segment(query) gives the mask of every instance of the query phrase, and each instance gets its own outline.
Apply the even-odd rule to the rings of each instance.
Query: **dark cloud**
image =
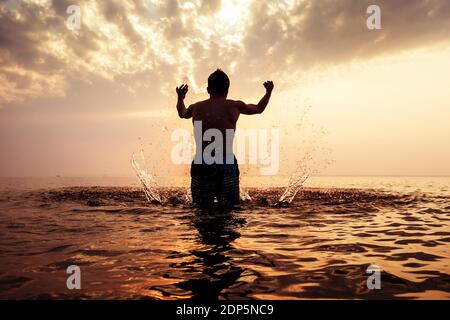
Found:
[[[71,5],[75,4],[73,1],[69,0],[52,0],[51,3],[54,10],[56,14],[60,16],[65,15],[66,15],[67,8]],[[79,2],[76,3],[79,4]]]
[[[45,60],[49,56],[44,54],[40,54],[38,47],[41,41],[46,39],[45,34],[41,31],[45,30],[46,25],[44,21],[39,17],[39,13],[42,9],[38,6],[32,4],[22,5],[20,9],[22,20],[15,19],[15,14],[0,7],[0,50],[2,58],[2,65],[13,63],[18,64],[27,68],[31,68],[38,67],[40,61]]]

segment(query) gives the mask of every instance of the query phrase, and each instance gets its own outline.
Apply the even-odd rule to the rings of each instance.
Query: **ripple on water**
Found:
[[[424,297],[430,292],[441,297],[450,292],[448,244],[450,240],[448,209],[448,197],[435,198],[430,195],[393,193],[365,189],[302,189],[293,203],[278,208],[274,205],[282,189],[249,189],[254,200],[245,202],[239,210],[209,214],[196,210],[183,201],[186,190],[171,188],[161,190],[169,201],[168,205],[149,204],[139,188],[77,187],[26,192],[21,201],[8,202],[8,210],[2,210],[0,244],[8,249],[1,253],[3,261],[0,272],[1,297],[12,298],[30,297],[39,298],[122,298],[143,297],[161,299],[202,298],[206,299],[259,298],[362,298],[367,299]],[[63,291],[57,281],[66,279],[64,269],[73,264],[81,266],[85,278],[83,295]],[[367,290],[367,267],[373,263],[382,267],[382,290]]]

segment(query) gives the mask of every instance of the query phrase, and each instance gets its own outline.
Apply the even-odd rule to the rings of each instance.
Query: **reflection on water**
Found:
[[[179,282],[172,285],[186,292],[190,292],[191,297],[206,300],[212,299],[225,298],[222,293],[236,283],[243,273],[244,269],[234,264],[229,252],[232,248],[231,243],[240,236],[238,229],[245,224],[245,219],[235,217],[233,212],[208,212],[195,210],[189,219],[189,223],[197,230],[198,234],[196,241],[201,245],[201,248],[189,251],[190,255],[189,260],[171,264],[170,267],[174,269],[176,274],[181,277]],[[169,287],[163,287],[153,288],[169,296],[172,289],[169,285]]]
[[[165,189],[161,191],[168,201],[166,205],[150,204],[140,189],[127,187],[69,186],[60,187],[40,182],[39,188],[26,189],[22,184],[4,182],[0,187],[0,298],[70,298],[187,299],[294,299],[315,298],[406,299],[450,297],[450,255],[448,249],[450,238],[450,195],[447,189],[450,179],[443,178],[441,185],[425,178],[421,183],[386,178],[376,185],[388,185],[383,189],[355,189],[353,185],[364,186],[374,182],[346,178],[332,183],[341,187],[326,188],[322,186],[301,190],[294,202],[285,207],[275,207],[282,189],[249,189],[252,200],[245,202],[239,210],[224,212],[202,212],[184,204],[184,189]],[[80,265],[82,275],[82,290],[72,292],[66,288],[66,268],[72,264]],[[376,263],[382,270],[382,290],[368,290],[366,267]]]

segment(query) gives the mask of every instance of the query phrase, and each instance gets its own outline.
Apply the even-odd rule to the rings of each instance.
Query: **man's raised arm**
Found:
[[[266,90],[265,94],[262,98],[257,105],[253,104],[246,104],[242,102],[240,103],[239,107],[240,113],[248,115],[259,114],[263,112],[267,106],[269,102],[274,85],[272,81],[268,81],[263,84]]]
[[[186,108],[184,102],[185,97],[188,91],[188,85],[184,84],[180,85],[182,86],[176,88],[177,96],[178,94],[177,108],[178,114],[180,118],[188,119],[192,117],[192,108]]]

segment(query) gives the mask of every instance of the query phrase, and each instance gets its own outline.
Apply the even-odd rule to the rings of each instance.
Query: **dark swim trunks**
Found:
[[[234,158],[234,164],[196,164],[193,162],[191,166],[191,188],[193,203],[200,206],[209,206],[213,205],[215,198],[219,204],[230,206],[236,205],[240,203],[239,182],[239,176],[240,174],[236,158]]]

